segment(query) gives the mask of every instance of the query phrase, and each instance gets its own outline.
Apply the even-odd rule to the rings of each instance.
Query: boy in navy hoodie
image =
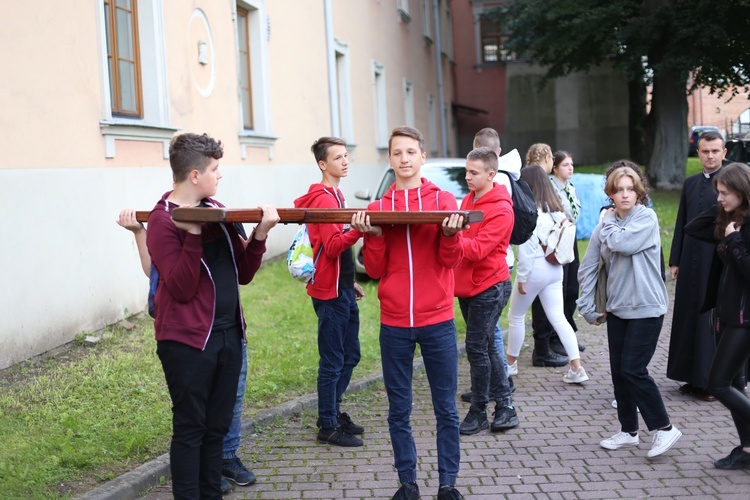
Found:
[[[233,224],[173,222],[170,212],[177,207],[222,207],[212,197],[215,193],[220,179],[219,160],[223,155],[222,144],[207,136],[187,133],[174,137],[170,145],[170,164],[173,174],[174,190],[166,193],[153,209],[148,220],[147,244],[151,259],[160,276],[156,294],[155,329],[158,353],[172,401],[173,427],[170,458],[174,498],[221,498],[222,441],[231,423],[242,359],[241,341],[244,337],[245,325],[240,299],[239,284],[248,284],[260,266],[268,232],[280,220],[274,207],[262,206],[262,219],[247,242],[242,238]]]
[[[354,368],[360,360],[359,327],[359,311],[356,301],[364,296],[363,290],[354,280],[354,265],[351,247],[362,235],[357,231],[352,231],[348,224],[308,224],[308,230],[316,262],[314,276],[306,286],[318,319],[318,349],[320,357],[317,382],[318,398],[318,441],[346,447],[360,446],[364,443],[355,435],[364,433],[363,428],[353,422],[347,413],[339,411],[342,397],[349,384]],[[333,137],[322,137],[313,144],[311,149],[322,175],[321,182],[310,185],[308,193],[294,201],[295,207],[314,208],[345,208],[346,200],[338,187],[341,179],[347,175],[349,163],[345,140]]]
[[[464,218],[454,213],[439,225],[428,224],[372,226],[365,212],[358,212],[352,218],[352,226],[365,234],[363,250],[365,267],[369,276],[380,280],[378,290],[381,309],[380,345],[384,380],[389,402],[388,422],[396,467],[401,485],[393,498],[397,500],[419,499],[416,448],[410,421],[412,402],[412,365],[416,344],[419,343],[430,386],[437,425],[437,446],[439,481],[438,500],[463,499],[455,487],[460,460],[459,420],[456,404],[457,376],[457,337],[454,319],[453,298],[454,281],[453,270],[460,262],[463,254],[460,232]],[[404,126],[394,129],[389,140],[389,160],[395,174],[395,182],[380,200],[371,203],[367,210],[404,211],[457,210],[456,198],[419,175],[426,156],[422,133],[411,127]]]

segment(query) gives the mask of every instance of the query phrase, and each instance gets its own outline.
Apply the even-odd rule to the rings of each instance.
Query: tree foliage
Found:
[[[547,67],[546,80],[609,62],[624,70],[629,80],[631,107],[631,135],[639,129],[646,131],[646,153],[649,177],[656,186],[675,187],[680,185],[684,177],[685,154],[687,150],[687,87],[705,86],[728,97],[750,82],[750,0],[526,0],[520,0],[490,11],[487,15],[510,33],[505,47],[523,58]],[[633,106],[644,108],[645,85],[653,85],[650,113],[645,123],[633,123]]]

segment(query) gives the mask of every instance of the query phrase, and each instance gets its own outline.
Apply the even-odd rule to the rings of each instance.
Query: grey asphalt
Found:
[[[665,378],[671,321],[671,305],[650,370],[661,390],[672,422],[684,435],[667,453],[649,461],[645,456],[650,447],[652,434],[642,427],[639,447],[610,451],[601,448],[598,441],[620,431],[613,406],[606,340],[606,327],[592,328],[579,318],[579,342],[588,346],[581,358],[591,380],[579,386],[562,383],[563,369],[531,367],[531,341],[526,342],[520,357],[514,400],[521,426],[503,433],[484,432],[461,438],[461,468],[457,486],[466,498],[561,499],[644,498],[693,498],[750,499],[750,470],[722,471],[711,464],[739,444],[729,412],[720,403],[695,400],[676,391],[680,384]],[[387,399],[378,376],[352,383],[351,392],[345,399],[344,410],[366,428],[363,448],[342,448],[319,444],[315,441],[315,393],[269,411],[255,419],[244,422],[240,457],[258,476],[257,484],[236,488],[225,499],[325,499],[390,498],[398,486],[386,420]],[[421,369],[414,376],[413,428],[419,456],[418,481],[423,498],[436,498],[438,488],[434,422],[427,379]],[[158,481],[169,474],[166,454],[80,497],[88,499],[121,499],[140,498],[159,500],[171,498],[171,483]],[[469,387],[468,362],[462,356],[459,366],[459,393]],[[458,401],[460,417],[465,417],[469,404]]]

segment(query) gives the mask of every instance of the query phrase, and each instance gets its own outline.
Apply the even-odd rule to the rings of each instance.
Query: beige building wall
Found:
[[[0,190],[11,215],[4,217],[0,242],[0,311],[6,319],[0,334],[0,369],[68,342],[78,333],[94,331],[145,308],[148,279],[142,274],[132,235],[115,224],[118,212],[126,206],[148,211],[171,185],[166,147],[174,132],[206,132],[224,142],[223,175],[217,198],[230,207],[252,207],[265,202],[286,207],[320,177],[308,149],[315,138],[332,133],[328,61],[329,37],[348,64],[346,97],[353,166],[342,185],[352,206],[364,204],[352,194],[375,183],[387,160],[378,139],[374,66],[381,69],[384,94],[381,128],[387,132],[410,119],[405,104],[405,81],[410,83],[414,105],[413,124],[424,132],[432,149],[439,145],[440,115],[430,124],[429,95],[439,111],[435,43],[424,37],[422,1],[409,0],[404,13],[396,0],[196,0],[189,2],[137,0],[145,117],[137,122],[113,117],[109,109],[103,1],[63,2],[44,0],[40,3],[10,2],[0,17],[0,45],[7,47],[0,96],[0,135],[4,153],[0,165]],[[255,130],[243,132],[239,105],[236,6],[249,9]],[[284,254],[296,228],[281,226],[270,234],[267,257]],[[449,57],[442,57],[444,103],[451,105],[453,89]],[[452,119],[447,115],[448,152],[455,152]],[[55,29],[33,30],[22,19]],[[198,42],[205,42],[204,63],[199,62]],[[326,5],[332,20],[331,38],[326,29]],[[441,2],[445,19],[449,2]]]

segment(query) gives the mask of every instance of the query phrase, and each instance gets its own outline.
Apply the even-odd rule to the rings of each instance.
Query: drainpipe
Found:
[[[329,95],[331,118],[331,124],[332,136],[336,137],[340,137],[339,107],[336,67],[336,57],[334,43],[332,12],[331,0],[324,0],[324,9],[328,70],[329,88]]]
[[[443,158],[447,156],[447,130],[445,120],[445,111],[442,66],[442,37],[440,19],[440,13],[438,0],[433,0],[434,21],[435,31],[435,43],[437,70],[437,79],[439,106],[439,118],[441,139],[440,154]]]

